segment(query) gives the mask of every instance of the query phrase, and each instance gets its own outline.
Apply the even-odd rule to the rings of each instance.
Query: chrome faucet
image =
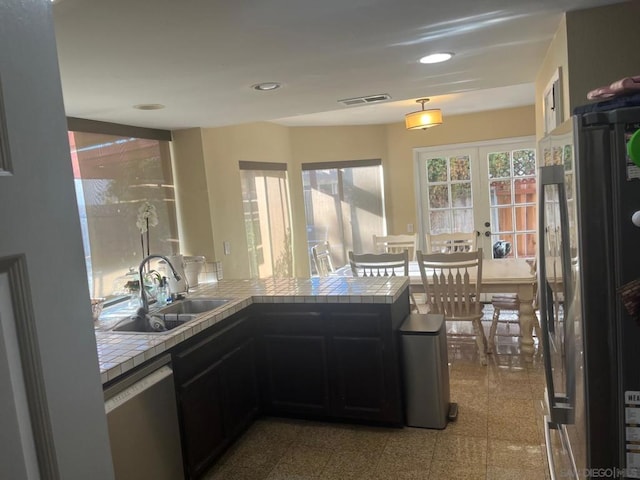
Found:
[[[167,257],[163,255],[157,254],[151,254],[144,258],[141,262],[139,266],[140,297],[142,303],[142,307],[144,314],[148,314],[149,304],[147,294],[145,290],[144,285],[143,271],[145,264],[154,258],[158,258],[164,260],[168,264],[172,271],[174,277],[176,281],[181,280],[181,276],[177,273],[174,267]]]

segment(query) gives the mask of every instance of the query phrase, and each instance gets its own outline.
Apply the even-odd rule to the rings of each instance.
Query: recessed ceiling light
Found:
[[[139,105],[134,105],[133,108],[141,110],[157,110],[165,108],[165,105],[161,104],[137,104]]]
[[[454,54],[452,53],[443,52],[431,54],[421,58],[418,62],[425,64],[430,64],[443,62],[451,59]]]
[[[259,91],[269,91],[277,89],[281,87],[281,84],[277,82],[264,82],[258,84],[252,85],[252,88]]]

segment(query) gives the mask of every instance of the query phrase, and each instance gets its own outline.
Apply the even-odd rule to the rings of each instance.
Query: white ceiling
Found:
[[[414,101],[420,97],[431,97],[427,108],[439,107],[447,115],[535,103],[533,81],[564,11],[614,3],[620,0],[447,0],[57,0],[53,8],[65,106],[68,116],[165,129],[221,126],[257,121],[271,121],[291,126],[340,125],[402,122],[405,113],[421,108]],[[388,102],[350,108],[336,102],[340,99],[385,93],[392,97]],[[451,62],[422,66],[417,59],[427,54],[442,51],[456,53]],[[282,82],[282,88],[268,92],[256,92],[251,85],[269,81]],[[149,102],[167,105],[163,110],[141,111],[131,107]]]

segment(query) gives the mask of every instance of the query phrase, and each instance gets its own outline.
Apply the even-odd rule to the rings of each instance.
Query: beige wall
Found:
[[[539,140],[544,135],[543,100],[542,102],[544,92],[557,69],[561,69],[563,100],[563,120],[570,118],[569,87],[569,65],[567,43],[566,17],[563,16],[562,20],[554,37],[536,77],[535,85],[536,105],[535,109],[536,125],[536,135]]]
[[[640,29],[638,23],[640,19],[640,1],[636,0],[604,7],[570,12],[566,14],[569,69],[570,108],[587,103],[586,94],[595,88],[609,84],[625,76],[639,75],[640,69]]]
[[[210,210],[210,219],[214,234],[213,242],[217,260],[222,262],[223,274],[225,278],[249,278],[248,251],[245,231],[240,178],[238,161],[254,161],[291,163],[291,151],[288,128],[268,123],[256,123],[245,125],[216,128],[202,129],[203,158],[207,184],[209,189],[208,194]],[[223,241],[228,241],[230,245],[230,255],[224,255]]]
[[[176,182],[178,191],[192,189],[191,181],[199,185],[206,184],[208,189],[207,200],[202,200],[203,195],[188,194],[182,197],[181,212],[188,212],[190,225],[197,225],[192,232],[184,232],[189,239],[189,245],[208,245],[208,231],[213,232],[213,251],[216,260],[222,261],[224,278],[247,278],[249,274],[238,161],[287,162],[291,194],[293,226],[294,266],[296,276],[304,277],[309,275],[301,170],[302,163],[368,159],[382,159],[385,187],[385,205],[389,233],[404,233],[408,222],[417,226],[413,172],[413,148],[454,144],[531,135],[535,133],[534,106],[522,107],[456,116],[445,116],[444,125],[424,131],[407,131],[402,124],[337,127],[287,127],[266,123],[184,131],[174,136],[174,151],[176,155],[191,155],[190,159],[175,158],[177,165],[188,167],[199,154],[203,168],[193,167],[192,176],[178,176]],[[230,241],[231,255],[223,255],[223,241]],[[184,142],[197,141],[201,137],[201,146],[182,145]],[[188,203],[207,202],[209,211],[204,206]],[[204,170],[206,179],[197,176]],[[198,217],[203,224],[198,226]]]
[[[640,18],[640,1],[635,0],[603,7],[567,12],[560,25],[536,77],[536,131],[538,139],[544,135],[544,127],[542,115],[542,94],[552,75],[559,66],[562,70],[563,108],[563,120],[568,120],[574,107],[589,103],[586,96],[588,92],[598,87],[608,85],[617,80],[626,76],[637,75],[640,67],[640,55],[637,50],[640,43],[640,30],[637,25]]]
[[[215,254],[207,180],[205,173],[205,165],[203,161],[203,145],[201,128],[173,132],[173,171],[176,188],[176,198],[178,214],[178,224],[182,255],[203,255],[212,260],[215,258]]]

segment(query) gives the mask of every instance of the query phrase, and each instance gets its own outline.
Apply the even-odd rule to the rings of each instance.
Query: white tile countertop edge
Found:
[[[191,321],[187,325],[173,329],[165,334],[155,334],[111,332],[101,327],[103,317],[107,318],[109,314],[103,314],[96,327],[96,337],[101,378],[103,384],[110,381],[213,325],[254,303],[360,303],[389,304],[394,303],[409,284],[409,277],[386,277],[364,278],[336,277],[315,277],[310,279],[223,280],[214,283],[202,284],[190,292],[189,298],[207,297],[230,298],[230,302]]]

